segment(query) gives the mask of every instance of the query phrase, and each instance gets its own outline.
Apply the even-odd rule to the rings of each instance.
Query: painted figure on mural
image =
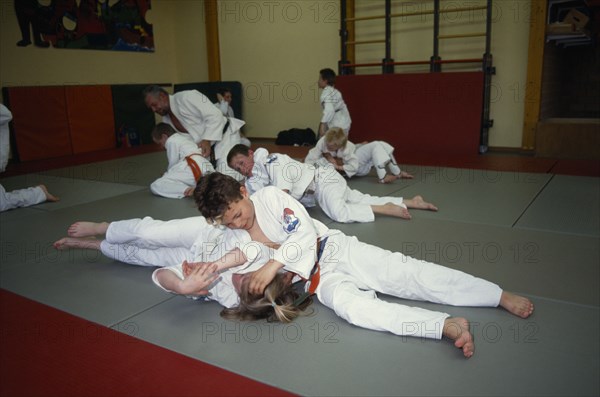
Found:
[[[13,0],[22,38],[16,46],[25,47],[33,43],[39,48],[47,48],[51,45],[57,48],[75,48],[135,51],[154,51],[153,26],[145,21],[146,12],[151,8],[151,0],[120,0],[116,2],[110,2],[106,0]]]

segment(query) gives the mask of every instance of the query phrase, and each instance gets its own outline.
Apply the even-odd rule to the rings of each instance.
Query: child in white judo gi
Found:
[[[319,139],[314,147],[310,149],[304,161],[305,163],[320,166],[332,166],[344,176],[349,178],[357,174],[359,167],[359,160],[355,153],[356,147],[353,143],[349,141],[346,135],[341,128],[334,127],[329,129],[324,136]]]
[[[379,182],[382,183],[390,183],[398,179],[412,179],[413,175],[401,170],[396,161],[393,155],[394,148],[386,142],[382,141],[374,141],[357,144],[355,154],[358,160],[359,165],[356,174],[358,176],[363,176],[369,174],[372,168],[375,168]]]
[[[235,145],[228,155],[228,162],[231,167],[246,177],[246,186],[252,193],[265,186],[275,186],[285,191],[307,207],[314,206],[316,201],[327,215],[335,221],[343,223],[360,222],[373,222],[376,214],[392,216],[407,219],[412,218],[407,208],[422,209],[436,211],[437,207],[430,203],[424,201],[421,196],[416,196],[411,199],[404,199],[400,197],[375,197],[349,188],[346,181],[333,167],[325,166],[316,166],[296,161],[286,155],[277,153],[271,154],[264,148],[259,148],[255,152],[243,145]]]
[[[393,155],[394,148],[386,142],[382,141],[365,142],[356,145],[348,140],[346,135],[340,128],[331,128],[326,133],[309,152],[305,159],[305,163],[321,165],[330,164],[343,175],[349,178],[353,176],[363,176],[369,174],[374,166],[380,183],[390,183],[399,178],[413,179],[412,175],[400,169]]]
[[[246,275],[241,281],[240,306],[228,312],[230,318],[249,319],[268,318],[283,312],[287,313],[285,320],[293,319],[293,310],[299,311],[286,297],[289,289],[280,284],[278,273],[283,269],[309,281],[306,286],[307,293],[315,293],[320,301],[352,324],[371,329],[388,331],[394,334],[439,339],[445,336],[453,340],[456,347],[461,348],[465,357],[471,357],[474,352],[474,344],[467,319],[451,318],[448,314],[382,301],[377,298],[376,291],[404,298],[460,306],[500,306],[519,317],[528,318],[534,309],[529,299],[504,291],[495,284],[468,274],[363,243],[338,231],[329,229],[322,223],[311,218],[301,204],[277,188],[267,187],[250,196],[245,188],[232,178],[215,173],[201,179],[193,195],[201,212],[208,220],[235,230],[246,230],[252,240],[276,248],[273,256],[265,265]]]
[[[38,204],[48,201],[49,202],[54,202],[59,201],[59,197],[54,195],[49,192],[45,185],[42,184],[37,186],[24,189],[20,189],[7,192],[4,187],[0,183],[0,212],[16,208],[32,206]]]
[[[42,184],[37,186],[20,189],[7,192],[4,187],[0,184],[0,212],[16,208],[32,206],[38,204],[48,201],[54,203],[60,199],[49,192],[45,185]],[[9,123],[12,119],[12,114],[8,108],[0,103],[0,172],[4,172],[9,158],[10,143],[9,136]]]
[[[347,107],[339,90],[334,87],[336,75],[332,69],[326,68],[319,71],[318,87],[323,90],[320,97],[320,102],[323,112],[319,127],[319,136],[323,136],[329,128],[338,127],[342,129],[347,136],[351,125],[351,118]]]
[[[164,175],[151,184],[150,189],[154,194],[169,198],[175,198],[180,199],[191,195],[199,179],[202,175],[215,171],[209,160],[202,156],[199,149],[189,134],[178,133],[168,124],[164,123],[160,123],[155,126],[152,132],[153,141],[158,144],[166,150],[168,161],[168,168]]]
[[[65,237],[55,242],[54,247],[61,250],[70,248],[91,249],[99,251],[109,258],[125,263],[142,266],[159,266],[152,276],[154,283],[165,291],[183,295],[194,298],[203,297],[217,301],[225,307],[232,307],[239,303],[235,285],[240,276],[235,276],[228,269],[233,266],[244,265],[261,261],[258,266],[264,265],[270,256],[268,248],[251,241],[247,232],[221,229],[208,224],[202,216],[188,218],[166,221],[155,220],[149,217],[111,222],[76,222],[70,226],[67,233],[69,237]]]
[[[235,116],[234,111],[231,105],[233,98],[232,92],[229,88],[223,87],[217,90],[217,101],[215,105],[223,114],[225,116],[229,118],[234,118]],[[250,147],[251,143],[250,141],[240,129],[240,143]]]

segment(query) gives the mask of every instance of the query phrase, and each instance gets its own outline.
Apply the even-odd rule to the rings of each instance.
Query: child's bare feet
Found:
[[[410,220],[412,217],[409,212],[407,208],[391,203],[387,203],[383,205],[372,205],[373,212],[376,214],[386,215],[400,218]]]
[[[443,335],[454,341],[454,345],[458,348],[462,349],[464,355],[467,359],[473,356],[475,348],[473,338],[469,330],[469,323],[465,318],[455,317],[450,317],[445,320],[443,328]]]
[[[503,291],[501,296],[500,305],[502,307],[511,313],[522,318],[527,318],[533,313],[534,309],[534,305],[530,300],[526,298],[509,292]]]
[[[108,229],[109,223],[105,222],[98,223],[94,222],[77,222],[68,227],[68,236],[73,237],[88,237],[105,234],[107,229]]]
[[[395,180],[400,178],[401,177],[396,175],[390,174],[386,174],[386,175],[382,180],[381,178],[380,183],[386,184],[394,182]]]
[[[414,177],[413,175],[408,173],[404,171],[401,171],[399,178],[406,179],[413,179]]]
[[[46,201],[52,202],[56,202],[60,200],[60,198],[50,193],[49,192],[46,186],[42,184],[39,185],[39,186],[42,190],[44,193],[46,197]]]
[[[424,200],[419,194],[411,199],[404,199],[403,203],[404,202],[408,208],[420,209],[434,211],[438,211],[438,208],[434,205],[425,201]]]
[[[59,250],[63,250],[69,248],[74,248],[93,249],[100,250],[101,240],[93,238],[78,238],[66,237],[57,241],[52,245]]]

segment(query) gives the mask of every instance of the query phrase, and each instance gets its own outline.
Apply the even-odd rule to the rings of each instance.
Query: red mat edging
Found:
[[[556,162],[555,166],[551,169],[550,173],[556,174],[576,176],[581,176],[600,177],[600,160],[571,160],[561,159]]]
[[[0,396],[263,396],[293,396],[287,392],[255,381],[88,321],[31,300],[0,288],[0,321],[1,325],[0,352]]]

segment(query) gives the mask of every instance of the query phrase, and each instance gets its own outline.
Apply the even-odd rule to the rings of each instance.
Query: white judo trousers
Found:
[[[195,246],[200,236],[206,243],[216,241],[222,232],[208,224],[202,216],[166,221],[155,220],[149,217],[112,222],[107,229],[105,240],[101,242],[101,250],[104,255],[115,260],[131,264],[145,266],[158,266],[163,267],[181,264],[184,260],[193,261],[201,247]]]
[[[384,301],[377,298],[376,291],[405,299],[424,301],[457,306],[497,307],[503,290],[495,284],[459,271],[409,257],[397,252],[393,252],[358,241],[356,237],[350,237],[332,230],[320,259],[321,277],[316,292],[318,299],[342,318],[355,325],[373,330],[386,331],[399,335],[441,339],[444,322],[448,314]]]
[[[394,148],[386,142],[380,141],[374,141],[369,143],[361,145],[358,145],[354,155],[358,158],[359,163],[356,175],[361,176],[367,175],[370,171],[372,167],[375,167],[377,173],[378,179],[383,180],[386,174],[386,165],[392,175],[399,175],[401,171],[397,164],[393,154]]]
[[[39,186],[16,190],[8,192],[4,188],[0,183],[0,212],[20,207],[25,207],[35,205],[46,201],[46,196],[43,190]]]
[[[345,179],[332,167],[317,167],[315,171],[315,197],[320,206],[327,215],[332,219],[338,222],[344,223],[359,222],[373,222],[376,218],[370,205],[383,205],[387,203],[392,203],[402,207],[406,208],[402,197],[382,197],[372,196],[353,189],[350,189]],[[304,198],[300,200],[303,204],[308,201]]]

